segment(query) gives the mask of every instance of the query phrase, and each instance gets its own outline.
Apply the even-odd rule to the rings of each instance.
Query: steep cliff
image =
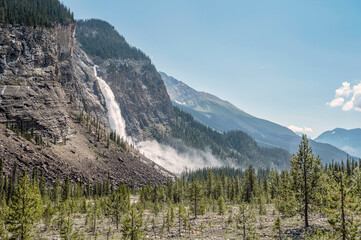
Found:
[[[74,181],[82,180],[101,181],[109,175],[114,183],[125,182],[133,186],[139,186],[146,183],[164,183],[169,173],[140,154],[129,145],[125,149],[114,143],[107,143],[110,133],[108,126],[107,111],[104,98],[93,70],[94,63],[79,46],[75,39],[76,24],[56,25],[50,28],[15,25],[1,25],[0,33],[0,122],[21,133],[16,134],[0,125],[0,158],[4,158],[5,170],[9,171],[13,163],[17,163],[21,169],[31,170],[35,167],[47,173],[48,180],[61,179],[65,176],[69,176]],[[34,136],[40,136],[45,144],[39,144]]]
[[[92,19],[84,21],[78,21],[76,35],[77,39],[80,43],[82,48],[91,56],[93,60],[98,66],[98,73],[100,77],[106,81],[113,91],[127,125],[127,133],[135,138],[144,139],[144,131],[155,125],[168,125],[174,121],[174,115],[172,105],[161,77],[147,56],[138,49],[129,45],[121,35],[108,23],[101,20]]]
[[[26,129],[34,128],[39,135],[50,138],[56,137],[60,139],[71,135],[72,131],[69,127],[69,116],[67,109],[71,101],[105,123],[107,123],[103,102],[95,77],[91,74],[92,70],[88,67],[89,61],[86,56],[77,46],[74,39],[75,25],[62,26],[58,25],[54,28],[37,28],[14,25],[0,28],[0,49],[1,53],[0,60],[0,85],[1,91],[0,122],[16,121],[19,125],[22,120]]]

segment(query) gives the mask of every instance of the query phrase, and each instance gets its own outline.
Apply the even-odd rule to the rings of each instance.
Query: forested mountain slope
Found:
[[[164,81],[173,104],[192,115],[196,120],[218,131],[223,132],[234,130],[241,130],[253,137],[260,146],[271,147],[280,147],[292,153],[297,152],[300,137],[289,129],[275,123],[255,117],[241,110],[230,103],[208,93],[200,92],[193,89],[182,82],[160,71],[161,76]],[[316,155],[320,155],[326,163],[334,160],[338,161],[346,158],[346,152],[328,144],[319,143],[310,139],[310,143],[313,148]]]
[[[175,106],[174,110],[177,121],[171,126],[169,132],[161,132],[154,130],[153,135],[157,140],[163,143],[167,143],[171,145],[175,148],[179,148],[179,142],[171,140],[174,138],[180,139],[188,146],[203,150],[207,150],[210,149],[213,155],[222,160],[226,166],[235,166],[244,168],[251,164],[257,167],[284,169],[289,168],[290,154],[286,151],[280,148],[271,148],[259,147],[252,137],[245,133],[238,130],[221,133],[214,130],[193,119],[193,117],[189,114],[176,107]]]

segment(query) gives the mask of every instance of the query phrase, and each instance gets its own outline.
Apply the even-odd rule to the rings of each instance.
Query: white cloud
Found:
[[[350,95],[352,91],[350,87],[350,83],[348,82],[343,82],[341,87],[335,91],[336,98],[337,97],[342,96],[346,96],[346,97]]]
[[[335,107],[343,105],[344,101],[345,101],[344,98],[340,97],[341,98],[336,98],[329,103],[326,104],[330,105],[328,106]]]
[[[347,82],[343,82],[341,87],[335,91],[335,97],[330,103],[326,103],[331,107],[337,107],[342,106],[342,110],[344,111],[348,111],[352,110],[359,111],[361,112],[361,83],[354,85],[351,89],[351,84]]]
[[[302,133],[313,132],[313,130],[311,128],[307,127],[299,127],[292,125],[287,127],[289,128],[289,129],[296,133]]]

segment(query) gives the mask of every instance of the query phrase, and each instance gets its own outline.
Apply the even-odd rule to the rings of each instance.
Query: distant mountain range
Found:
[[[349,154],[355,156],[360,157],[361,159],[361,129],[359,128],[347,130],[347,129],[340,128],[336,128],[336,129],[328,131],[325,132],[318,136],[315,140],[319,142],[326,143],[333,145],[343,150]]]
[[[260,146],[271,147],[280,147],[292,153],[297,153],[300,137],[288,128],[266,120],[255,117],[241,110],[232,104],[217,97],[211,94],[197,91],[184,83],[170,76],[163,72],[159,72],[166,86],[169,95],[173,104],[174,105],[189,113],[198,121],[220,132],[226,132],[232,130],[242,130],[254,138]],[[324,162],[329,162],[332,160],[339,160],[346,159],[346,152],[326,143],[321,143],[311,140],[310,142],[315,154],[322,157]]]

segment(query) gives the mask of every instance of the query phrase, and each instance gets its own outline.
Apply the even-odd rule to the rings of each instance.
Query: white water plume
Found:
[[[219,167],[223,165],[210,151],[203,151],[195,149],[190,147],[182,146],[182,151],[177,151],[174,147],[158,143],[157,141],[153,140],[149,141],[138,142],[137,146],[140,152],[153,161],[166,169],[174,173],[178,174],[182,172],[187,169],[190,170],[194,170],[206,167]]]
[[[136,143],[135,145],[138,150],[148,158],[166,169],[175,173],[180,173],[186,169],[197,169],[205,167],[211,167],[222,166],[222,163],[212,155],[211,151],[202,151],[190,147],[186,147],[182,142],[177,143],[178,150],[174,147],[167,145],[161,144],[154,140],[149,141],[144,141]],[[108,119],[110,128],[118,134],[122,138],[130,143],[133,143],[131,137],[127,136],[125,128],[126,124],[124,118],[122,117],[120,108],[111,89],[104,80],[97,76],[97,70],[95,65],[94,67],[94,73],[98,81],[102,93],[105,99],[108,112]]]
[[[94,74],[97,79],[102,93],[105,99],[106,105],[106,107],[108,111],[108,119],[111,130],[115,131],[117,135],[118,135],[125,140],[130,141],[130,138],[127,138],[126,131],[125,129],[126,125],[124,118],[122,117],[120,108],[115,99],[115,97],[111,89],[108,85],[104,80],[97,76],[97,70],[95,65],[94,68]]]

